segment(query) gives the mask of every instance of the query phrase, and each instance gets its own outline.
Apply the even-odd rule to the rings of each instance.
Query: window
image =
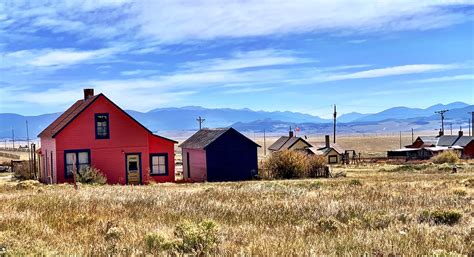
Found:
[[[150,174],[153,175],[168,175],[168,154],[164,153],[165,154],[151,154],[150,157]]]
[[[109,114],[107,113],[104,113],[100,114],[95,114],[95,125],[96,135],[96,139],[107,139],[110,137],[109,132]]]
[[[79,172],[83,169],[91,167],[90,166],[90,150],[66,150],[65,153],[65,178],[69,178],[73,177],[73,170],[74,168]]]

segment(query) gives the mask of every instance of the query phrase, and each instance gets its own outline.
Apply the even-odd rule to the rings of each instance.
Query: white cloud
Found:
[[[467,80],[474,80],[474,74],[462,74],[464,75],[445,76],[441,77],[437,77],[425,79],[413,80],[409,81],[409,83],[427,83],[446,82],[450,81]]]
[[[196,40],[207,40],[219,38],[232,38],[314,32],[357,33],[408,30],[424,30],[444,27],[472,20],[472,14],[449,6],[473,5],[472,1],[464,0],[401,0],[381,1],[349,0],[318,1],[308,0],[250,0],[246,1],[232,0],[223,2],[218,0],[202,1],[176,1],[172,0],[154,1],[72,1],[46,2],[37,1],[22,2],[16,1],[10,3],[8,7],[0,8],[0,16],[4,17],[3,25],[15,30],[15,24],[21,24],[22,28],[27,31],[29,26],[35,30],[39,28],[84,35],[84,39],[121,37],[134,40],[138,34],[142,39],[164,43],[172,43]],[[353,40],[355,44],[363,40]],[[151,48],[142,51],[153,51]]]
[[[220,70],[233,70],[280,65],[288,65],[315,62],[317,61],[304,58],[296,57],[290,52],[282,50],[272,49],[262,49],[264,50],[259,50],[243,52],[235,52],[230,57],[225,59],[221,58],[207,59],[204,60],[185,63],[182,67],[186,69],[199,70],[219,71]]]
[[[431,72],[436,72],[448,70],[458,68],[458,65],[450,64],[412,64],[410,65],[406,65],[375,69],[368,70],[351,73],[330,75],[321,79],[324,81],[329,81],[344,80],[353,79],[376,78],[381,77],[401,75],[422,73]]]

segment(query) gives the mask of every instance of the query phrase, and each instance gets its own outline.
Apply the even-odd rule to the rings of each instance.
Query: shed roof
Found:
[[[438,138],[434,136],[420,136],[419,138],[422,140],[425,145],[436,145],[438,141]]]
[[[296,137],[282,136],[269,147],[268,149],[272,151],[288,150],[289,149],[300,140],[304,143],[309,147],[312,147],[312,145],[302,138],[300,137]]]
[[[459,137],[457,141],[454,143],[453,144],[453,145],[458,146],[464,147],[468,144],[473,140],[474,140],[474,136],[463,136]]]
[[[203,149],[211,144],[228,131],[232,131],[239,134],[246,139],[250,141],[257,146],[260,147],[259,145],[254,142],[231,127],[227,128],[205,129],[200,130],[194,134],[189,138],[179,145],[179,147],[184,148],[199,149]]]
[[[326,153],[330,151],[332,149],[334,149],[337,153],[342,154],[345,152],[344,148],[343,148],[339,145],[336,143],[331,143],[328,148],[325,146],[318,149],[318,150],[322,151]]]
[[[451,146],[455,143],[459,136],[451,135],[444,135],[439,137],[436,146]]]

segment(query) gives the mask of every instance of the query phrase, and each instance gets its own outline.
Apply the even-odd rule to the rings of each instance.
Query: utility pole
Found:
[[[471,136],[471,119],[468,120],[469,132],[469,136]],[[474,127],[472,128],[473,130],[474,128]]]
[[[412,145],[414,142],[414,130],[412,127],[411,131],[412,141]]]
[[[400,147],[399,147],[401,150],[402,146],[402,133],[400,130],[399,135],[399,143]]]
[[[450,135],[452,135],[452,123],[450,123]]]
[[[474,111],[470,111],[472,112],[468,112],[468,114],[471,114],[471,118],[469,124],[470,128],[469,132],[469,136],[474,135]],[[472,129],[472,134],[471,132]]]
[[[263,132],[264,134],[263,133],[264,139],[264,143],[263,141],[264,149],[264,156],[266,156],[266,133],[265,128]]]
[[[29,152],[29,163],[28,161],[29,167],[29,169],[30,177],[33,171],[32,162],[31,164],[32,156],[29,140],[28,122],[26,119],[26,127],[27,141],[27,145]]]
[[[441,118],[441,131],[443,135],[444,133],[444,114],[450,110],[441,110],[439,111],[435,111],[435,113],[440,114]]]
[[[333,127],[333,143],[336,143],[336,118],[337,116],[336,105],[334,105],[334,111],[333,116],[334,120]]]
[[[199,130],[203,129],[202,128],[202,123],[206,120],[200,117],[202,116],[199,116],[196,120],[198,121],[199,125]]]
[[[14,149],[15,147],[15,141],[14,130],[12,126],[12,143]]]

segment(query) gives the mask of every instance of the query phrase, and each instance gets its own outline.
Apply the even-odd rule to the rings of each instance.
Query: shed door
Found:
[[[127,184],[141,184],[141,161],[140,154],[126,154],[126,168]]]

